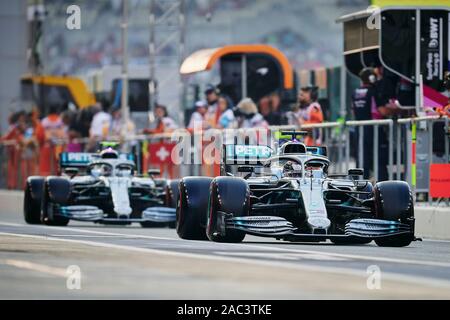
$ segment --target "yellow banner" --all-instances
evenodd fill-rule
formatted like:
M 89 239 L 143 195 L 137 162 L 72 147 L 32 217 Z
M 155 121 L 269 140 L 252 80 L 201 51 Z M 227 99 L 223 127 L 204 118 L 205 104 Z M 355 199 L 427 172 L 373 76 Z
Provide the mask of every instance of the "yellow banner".
M 448 0 L 372 0 L 372 5 L 379 6 L 377 7 L 396 6 L 434 6 L 449 7 L 450 1 Z

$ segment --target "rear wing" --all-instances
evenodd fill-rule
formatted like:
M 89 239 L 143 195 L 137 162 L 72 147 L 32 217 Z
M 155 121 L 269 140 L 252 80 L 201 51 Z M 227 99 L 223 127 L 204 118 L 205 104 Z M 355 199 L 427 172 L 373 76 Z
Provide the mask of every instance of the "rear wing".
M 62 170 L 66 168 L 72 167 L 79 168 L 84 168 L 88 166 L 91 162 L 100 158 L 98 153 L 94 153 L 72 152 L 61 152 L 59 160 L 60 169 Z M 131 153 L 119 153 L 119 159 L 128 160 L 136 162 L 135 155 Z
M 270 147 L 263 145 L 237 145 L 232 144 L 228 145 L 224 145 L 223 150 L 223 163 L 226 165 L 261 165 L 264 161 L 272 156 L 273 151 Z
M 276 135 L 277 139 L 284 139 L 292 141 L 298 140 L 302 138 L 307 135 L 308 135 L 308 132 L 306 131 L 286 130 L 282 130 L 277 132 L 276 131 Z

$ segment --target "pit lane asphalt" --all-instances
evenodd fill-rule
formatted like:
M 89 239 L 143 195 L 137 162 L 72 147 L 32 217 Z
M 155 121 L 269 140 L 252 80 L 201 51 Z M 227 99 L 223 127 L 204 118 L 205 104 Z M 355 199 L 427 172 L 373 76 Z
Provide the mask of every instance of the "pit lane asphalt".
M 333 299 L 339 298 L 358 299 L 370 298 L 379 299 L 450 299 L 450 242 L 425 239 L 421 242 L 414 242 L 407 248 L 379 248 L 374 243 L 367 245 L 337 246 L 330 243 L 312 244 L 289 243 L 265 238 L 247 236 L 242 244 L 223 244 L 204 241 L 188 241 L 179 239 L 174 229 L 163 228 L 143 229 L 137 224 L 125 227 L 113 227 L 73 221 L 66 227 L 55 227 L 26 225 L 21 215 L 0 211 L 0 299 L 30 299 L 93 299 L 116 298 L 157 299 Z M 67 267 L 77 265 L 81 271 L 81 289 L 67 289 Z M 373 277 L 367 278 L 375 271 L 376 276 L 380 270 L 380 286 L 377 290 L 377 280 Z

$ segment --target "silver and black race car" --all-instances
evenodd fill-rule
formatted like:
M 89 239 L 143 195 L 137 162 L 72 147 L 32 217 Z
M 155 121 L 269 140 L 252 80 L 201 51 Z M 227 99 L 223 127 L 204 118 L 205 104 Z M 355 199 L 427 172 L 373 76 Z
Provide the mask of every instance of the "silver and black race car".
M 365 244 L 374 240 L 378 246 L 406 246 L 416 239 L 414 235 L 414 209 L 412 196 L 408 183 L 401 181 L 377 182 L 374 187 L 371 182 L 362 179 L 363 169 L 350 169 L 346 175 L 332 176 L 328 174 L 330 162 L 326 155 L 326 147 L 307 147 L 296 138 L 303 132 L 284 133 L 293 137 L 280 145 L 277 152 L 266 146 L 236 145 L 225 145 L 223 154 L 222 176 L 214 178 L 202 177 L 186 177 L 180 180 L 176 227 L 178 235 L 184 239 L 207 239 L 219 242 L 241 242 L 247 234 L 266 237 L 273 237 L 280 240 L 317 242 L 329 240 L 336 244 Z M 237 173 L 230 173 L 233 166 L 237 168 Z
M 136 175 L 136 167 L 133 154 L 120 154 L 110 146 L 98 153 L 61 153 L 60 161 L 61 176 L 50 176 L 46 177 L 36 176 L 28 177 L 24 193 L 24 217 L 26 222 L 30 224 L 41 224 L 63 226 L 67 225 L 70 220 L 89 221 L 99 223 L 124 225 L 138 222 L 144 227 L 151 227 L 168 225 L 174 227 L 175 221 L 175 202 L 171 199 L 176 196 L 177 188 L 173 191 L 170 186 L 177 185 L 178 181 L 169 181 L 162 179 L 154 179 L 155 175 L 159 174 L 159 170 L 152 169 L 148 171 L 148 177 Z

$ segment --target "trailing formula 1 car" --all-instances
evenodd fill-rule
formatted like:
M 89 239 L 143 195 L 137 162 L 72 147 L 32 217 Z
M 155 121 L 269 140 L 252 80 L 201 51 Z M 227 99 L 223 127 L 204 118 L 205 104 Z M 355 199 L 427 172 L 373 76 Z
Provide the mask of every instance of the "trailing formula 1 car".
M 63 176 L 50 176 L 46 177 L 36 176 L 28 177 L 24 193 L 24 217 L 26 222 L 30 224 L 38 224 L 42 223 L 47 225 L 66 226 L 70 220 L 89 221 L 99 223 L 124 225 L 138 222 L 144 227 L 168 226 L 175 227 L 175 207 L 172 203 L 170 186 L 178 182 L 154 178 L 160 170 L 149 169 L 147 177 L 137 176 L 136 168 L 133 154 L 120 154 L 110 146 L 98 153 L 62 153 L 60 157 L 60 168 L 63 172 Z
M 332 176 L 328 174 L 330 162 L 326 155 L 327 151 L 325 147 L 307 147 L 296 138 L 304 132 L 282 132 L 283 135 L 291 135 L 291 140 L 281 143 L 275 155 L 268 146 L 235 145 L 224 145 L 222 175 L 216 178 L 200 177 L 185 177 L 180 181 L 176 228 L 179 236 L 184 239 L 207 239 L 218 242 L 241 242 L 247 234 L 266 237 L 273 237 L 280 240 L 308 242 L 317 242 L 329 240 L 336 244 L 366 244 L 374 240 L 378 246 L 406 246 L 416 239 L 414 235 L 414 209 L 412 196 L 408 183 L 401 181 L 391 181 L 379 182 L 373 186 L 370 181 L 362 180 L 363 169 L 350 169 L 346 175 Z M 229 167 L 237 167 L 237 174 L 230 173 Z

